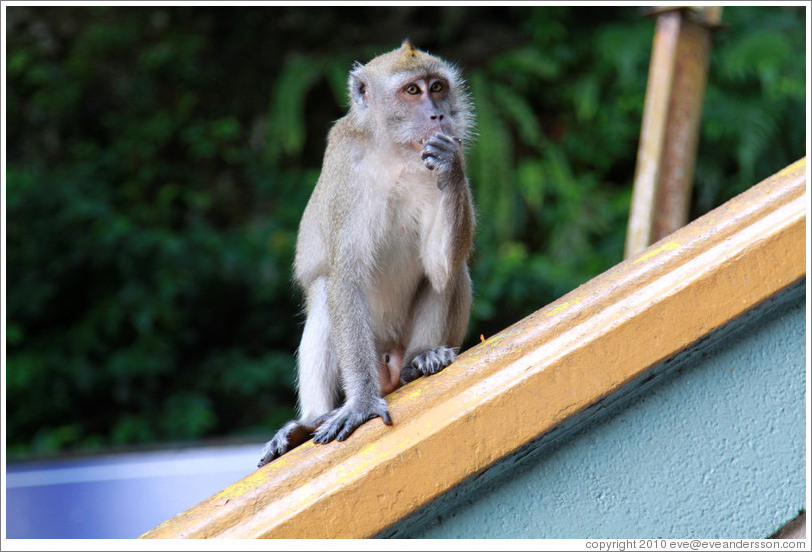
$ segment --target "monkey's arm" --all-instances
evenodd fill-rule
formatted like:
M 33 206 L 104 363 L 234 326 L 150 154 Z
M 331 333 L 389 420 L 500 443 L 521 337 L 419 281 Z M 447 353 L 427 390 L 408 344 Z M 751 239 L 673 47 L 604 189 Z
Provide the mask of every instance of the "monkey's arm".
M 437 373 L 453 362 L 464 337 L 467 326 L 471 299 L 470 277 L 465 263 L 473 241 L 474 216 L 471 194 L 464 168 L 464 158 L 460 140 L 439 132 L 426 141 L 421 158 L 428 169 L 435 172 L 440 196 L 438 205 L 423 222 L 421 241 L 421 256 L 426 274 L 431 285 L 420 292 L 414 305 L 410 342 L 407 349 L 404 366 L 400 375 L 401 382 L 407 383 L 421 376 Z
M 465 173 L 464 160 L 461 142 L 455 138 L 439 132 L 431 137 L 424 146 L 421 157 L 426 167 L 437 174 L 437 186 L 441 192 L 440 203 L 421 243 L 421 255 L 424 261 L 426 272 L 433 287 L 441 292 L 455 276 L 461 264 L 465 262 L 473 241 L 474 217 L 472 195 Z

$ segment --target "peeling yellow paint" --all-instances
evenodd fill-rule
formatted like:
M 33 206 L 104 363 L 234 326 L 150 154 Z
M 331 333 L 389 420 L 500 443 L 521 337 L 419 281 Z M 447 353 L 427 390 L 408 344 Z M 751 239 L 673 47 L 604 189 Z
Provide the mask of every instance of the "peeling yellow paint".
M 247 491 L 255 488 L 263 483 L 271 477 L 270 469 L 262 468 L 254 472 L 238 482 L 226 488 L 214 496 L 215 499 L 231 499 L 236 498 L 242 495 Z
M 680 247 L 679 243 L 675 241 L 669 241 L 661 246 L 641 254 L 638 258 L 633 261 L 633 264 L 637 264 L 645 261 L 651 258 L 664 252 L 676 250 Z
M 408 395 L 409 399 L 412 400 L 416 399 L 422 395 L 424 391 L 423 387 L 421 386 L 414 385 L 413 387 L 410 391 Z
M 584 299 L 580 297 L 570 301 L 566 301 L 557 306 L 550 309 L 546 313 L 545 317 L 550 317 L 559 313 L 569 308 L 579 304 Z
M 376 443 L 371 443 L 359 451 L 356 455 L 356 462 L 348 468 L 336 482 L 342 483 L 354 478 L 359 474 L 367 470 L 385 456 L 392 452 L 388 450 L 381 452 Z
M 780 170 L 775 176 L 780 177 L 786 177 L 799 170 L 804 171 L 806 170 L 806 157 L 799 160 Z

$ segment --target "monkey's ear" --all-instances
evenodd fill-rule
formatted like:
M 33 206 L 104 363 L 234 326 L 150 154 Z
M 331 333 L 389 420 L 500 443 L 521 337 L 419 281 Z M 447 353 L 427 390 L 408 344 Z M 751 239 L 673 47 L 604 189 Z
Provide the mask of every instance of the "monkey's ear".
M 356 62 L 349 75 L 349 79 L 348 84 L 351 103 L 360 107 L 366 107 L 368 100 L 369 91 L 368 91 L 366 75 L 362 64 Z

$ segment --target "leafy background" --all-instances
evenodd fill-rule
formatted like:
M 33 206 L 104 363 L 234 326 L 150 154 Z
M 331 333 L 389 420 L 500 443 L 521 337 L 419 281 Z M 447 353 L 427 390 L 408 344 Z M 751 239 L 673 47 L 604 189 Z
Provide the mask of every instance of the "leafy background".
M 591 7 L 263 7 L 180 7 L 8 7 L 7 12 L 7 365 L 7 450 L 11 458 L 206 438 L 264 438 L 293 413 L 294 352 L 302 329 L 301 297 L 290 281 L 297 223 L 318 175 L 327 128 L 346 110 L 346 75 L 351 63 L 394 48 L 405 38 L 464 67 L 477 108 L 479 138 L 469 152 L 469 171 L 480 215 L 472 271 L 476 293 L 468 344 L 496 332 L 621 261 L 654 25 L 635 8 Z M 803 7 L 726 7 L 722 16 L 727 28 L 715 36 L 701 134 L 691 216 L 701 215 L 805 154 L 805 24 Z

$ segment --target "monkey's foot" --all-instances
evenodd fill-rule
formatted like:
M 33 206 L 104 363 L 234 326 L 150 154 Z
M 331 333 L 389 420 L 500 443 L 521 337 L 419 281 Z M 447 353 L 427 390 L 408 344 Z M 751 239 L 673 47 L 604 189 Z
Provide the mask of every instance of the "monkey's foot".
M 385 425 L 393 425 L 385 399 L 376 397 L 371 404 L 359 406 L 348 403 L 341 407 L 322 424 L 315 433 L 313 442 L 324 444 L 335 440 L 344 441 L 361 425 L 372 418 L 381 417 Z
M 438 373 L 453 362 L 456 358 L 457 352 L 457 348 L 441 347 L 428 350 L 417 355 L 401 372 L 400 379 L 404 384 L 414 380 L 423 375 L 429 375 Z
M 306 425 L 299 421 L 293 420 L 286 423 L 263 448 L 261 458 L 257 466 L 258 468 L 267 464 L 308 440 L 313 434 L 320 419 L 313 425 Z

